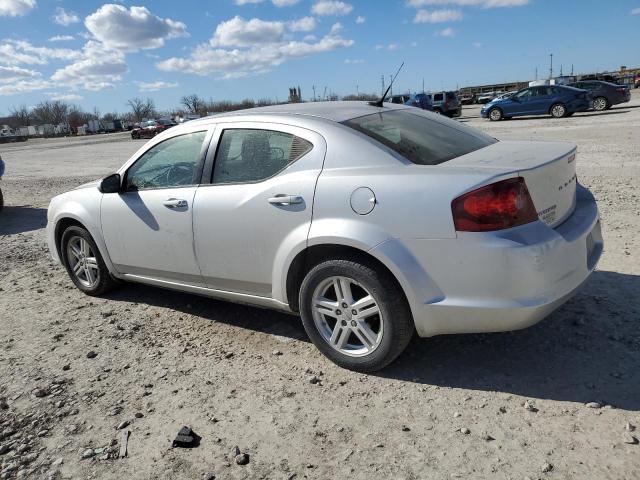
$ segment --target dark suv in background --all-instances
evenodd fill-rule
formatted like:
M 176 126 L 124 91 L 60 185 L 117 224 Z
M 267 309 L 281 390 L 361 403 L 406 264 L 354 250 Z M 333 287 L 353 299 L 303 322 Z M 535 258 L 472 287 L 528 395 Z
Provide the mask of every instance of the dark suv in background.
M 569 84 L 569 86 L 589 91 L 590 95 L 593 100 L 593 109 L 596 111 L 601 111 L 609 109 L 614 105 L 630 101 L 630 92 L 629 87 L 608 82 L 595 80 L 588 80 L 586 81 L 580 81 Z
M 428 94 L 432 101 L 434 112 L 445 115 L 449 117 L 459 117 L 462 112 L 461 104 L 455 92 L 451 91 L 444 91 L 440 92 Z
M 433 108 L 431 99 L 428 95 L 423 93 L 417 94 L 409 94 L 393 95 L 390 99 L 391 103 L 407 105 L 408 106 L 412 106 L 433 112 Z

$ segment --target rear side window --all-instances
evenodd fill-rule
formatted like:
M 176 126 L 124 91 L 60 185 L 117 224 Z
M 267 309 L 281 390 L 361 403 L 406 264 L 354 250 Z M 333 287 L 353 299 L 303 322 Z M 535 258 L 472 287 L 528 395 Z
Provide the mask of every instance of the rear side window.
M 259 182 L 273 176 L 310 151 L 313 146 L 310 142 L 291 134 L 275 131 L 255 129 L 228 129 L 222 133 L 215 159 L 213 178 L 214 184 Z
M 456 96 L 454 92 L 447 92 L 446 95 L 447 99 L 449 100 L 453 100 L 457 97 Z
M 434 94 L 434 101 L 442 101 L 443 99 L 443 94 L 441 93 L 437 93 L 439 94 Z
M 378 141 L 415 164 L 426 165 L 436 165 L 485 147 L 496 142 L 493 138 L 464 126 L 455 124 L 450 126 L 445 122 L 431 119 L 427 117 L 401 110 L 369 115 L 346 121 L 344 124 Z

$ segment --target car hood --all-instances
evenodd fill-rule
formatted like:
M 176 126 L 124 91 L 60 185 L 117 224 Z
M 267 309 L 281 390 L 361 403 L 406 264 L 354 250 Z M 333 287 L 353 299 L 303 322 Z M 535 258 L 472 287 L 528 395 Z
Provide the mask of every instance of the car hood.
M 492 107 L 490 106 L 505 104 L 510 102 L 510 100 L 508 99 L 495 99 L 485 104 L 485 108 Z

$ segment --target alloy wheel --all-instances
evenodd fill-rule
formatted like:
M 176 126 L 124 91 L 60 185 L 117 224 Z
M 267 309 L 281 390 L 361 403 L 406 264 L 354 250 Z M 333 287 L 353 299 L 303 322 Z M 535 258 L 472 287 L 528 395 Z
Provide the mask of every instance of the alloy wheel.
M 100 273 L 97 259 L 92 247 L 87 240 L 79 236 L 74 236 L 67 242 L 67 257 L 70 268 L 77 280 L 84 286 L 88 288 L 92 288 L 96 286 L 100 279 Z
M 315 288 L 313 296 L 312 312 L 315 325 L 322 337 L 332 348 L 345 355 L 357 357 L 370 354 L 380 345 L 383 335 L 383 324 L 382 313 L 375 299 L 361 284 L 350 278 L 342 276 L 333 276 L 325 279 Z
M 553 106 L 552 111 L 552 115 L 557 118 L 559 118 L 563 117 L 566 113 L 566 108 L 562 105 L 557 105 Z
M 598 111 L 602 111 L 606 109 L 607 107 L 607 102 L 605 98 L 603 97 L 599 97 L 594 100 L 594 110 Z
M 501 119 L 502 115 L 502 113 L 496 108 L 495 108 L 490 111 L 490 119 L 496 121 Z

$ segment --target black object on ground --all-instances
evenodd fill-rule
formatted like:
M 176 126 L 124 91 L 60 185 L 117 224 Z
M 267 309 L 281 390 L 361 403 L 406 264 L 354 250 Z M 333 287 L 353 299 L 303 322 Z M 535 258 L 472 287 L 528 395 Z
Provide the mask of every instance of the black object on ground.
M 184 425 L 180 430 L 175 438 L 172 443 L 172 447 L 176 448 L 194 448 L 198 447 L 200 443 L 201 437 L 196 434 L 192 429 Z

